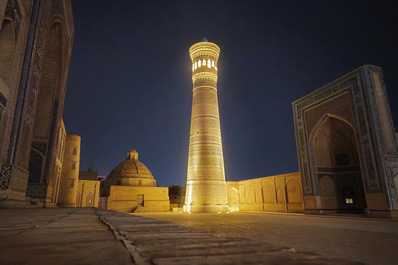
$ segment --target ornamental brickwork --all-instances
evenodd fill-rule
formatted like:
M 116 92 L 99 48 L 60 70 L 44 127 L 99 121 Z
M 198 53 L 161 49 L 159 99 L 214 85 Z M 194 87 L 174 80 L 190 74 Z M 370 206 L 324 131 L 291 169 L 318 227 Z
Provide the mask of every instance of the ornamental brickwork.
M 394 135 L 394 129 L 381 68 L 373 65 L 364 65 L 294 102 L 293 109 L 295 125 L 298 159 L 302 183 L 305 208 L 306 212 L 319 212 L 366 209 L 373 216 L 398 218 L 398 144 Z
M 186 192 L 184 212 L 225 212 L 229 210 L 225 178 L 220 123 L 217 93 L 217 74 L 218 70 L 217 66 L 220 49 L 216 44 L 205 41 L 194 44 L 189 50 L 192 63 L 193 95 L 190 136 Z
M 55 205 L 57 201 L 64 148 L 64 139 L 62 117 L 68 71 L 74 32 L 71 0 L 0 0 L 0 199 L 0 207 L 19 207 Z

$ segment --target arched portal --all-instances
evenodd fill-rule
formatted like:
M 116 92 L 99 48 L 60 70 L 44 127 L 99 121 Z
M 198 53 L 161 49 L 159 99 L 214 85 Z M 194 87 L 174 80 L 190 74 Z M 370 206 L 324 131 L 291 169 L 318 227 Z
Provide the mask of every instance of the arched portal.
M 38 150 L 43 154 L 44 158 L 42 175 L 39 177 L 32 174 L 39 171 L 35 167 L 35 163 L 30 162 L 28 187 L 27 194 L 30 197 L 42 198 L 44 197 L 53 198 L 52 193 L 57 190 L 55 177 L 57 171 L 55 160 L 57 152 L 56 148 L 57 144 L 57 125 L 60 121 L 58 115 L 60 111 L 59 100 L 61 92 L 62 80 L 62 27 L 60 23 L 53 23 L 47 36 L 44 48 L 44 52 L 42 66 L 42 72 L 39 93 L 38 105 L 35 120 L 31 155 L 34 149 Z
M 89 207 L 93 207 L 94 205 L 94 197 L 92 193 L 91 192 L 87 194 L 86 199 L 86 205 L 84 206 Z
M 351 125 L 346 121 L 330 115 L 326 115 L 320 122 L 313 135 L 312 140 L 313 142 L 311 150 L 314 161 L 315 168 L 312 170 L 315 174 L 317 186 L 316 189 L 320 197 L 320 203 L 319 207 L 322 209 L 345 210 L 360 210 L 366 208 L 366 203 L 359 160 L 355 133 Z
M 11 93 L 10 83 L 11 81 L 12 71 L 14 63 L 16 51 L 15 38 L 14 29 L 12 21 L 7 19 L 2 20 L 4 21 L 0 21 L 1 25 L 0 34 L 0 139 L 4 139 L 5 132 L 6 128 L 7 113 L 6 108 L 10 105 L 9 101 Z M 0 143 L 0 153 L 1 155 L 3 146 Z

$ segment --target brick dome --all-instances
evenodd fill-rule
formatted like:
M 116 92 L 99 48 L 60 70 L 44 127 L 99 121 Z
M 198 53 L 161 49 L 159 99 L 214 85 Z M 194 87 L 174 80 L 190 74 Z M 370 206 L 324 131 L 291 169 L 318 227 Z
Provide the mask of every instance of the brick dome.
M 134 150 L 127 151 L 127 155 L 126 160 L 125 160 L 118 164 L 110 173 L 107 178 L 108 180 L 114 178 L 120 179 L 121 178 L 126 178 L 149 179 L 155 179 L 150 171 L 142 162 L 138 161 L 138 152 Z

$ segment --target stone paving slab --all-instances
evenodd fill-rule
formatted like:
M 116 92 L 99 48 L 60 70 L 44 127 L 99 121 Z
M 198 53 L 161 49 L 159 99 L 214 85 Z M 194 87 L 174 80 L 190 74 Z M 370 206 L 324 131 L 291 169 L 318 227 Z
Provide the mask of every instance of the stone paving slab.
M 153 260 L 153 264 L 158 265 L 167 265 L 172 264 L 176 265 L 191 264 L 201 264 L 205 265 L 209 264 L 237 264 L 241 265 L 252 264 L 261 264 L 278 265 L 282 264 L 293 265 L 298 265 L 315 264 L 319 265 L 323 264 L 327 265 L 332 264 L 341 264 L 339 265 L 353 264 L 342 261 L 333 261 L 322 258 L 305 253 L 269 253 L 248 253 L 233 255 L 226 255 L 218 256 L 220 255 L 208 256 L 193 256 L 188 259 L 180 257 L 172 258 L 156 258 Z
M 117 239 L 122 240 L 129 252 L 135 264 L 143 265 L 196 264 L 348 264 L 361 264 L 337 259 L 327 259 L 313 253 L 297 252 L 292 248 L 286 247 L 274 246 L 262 241 L 253 241 L 246 238 L 232 237 L 225 234 L 204 230 L 197 230 L 191 227 L 181 225 L 177 225 L 151 218 L 147 218 L 134 215 L 113 215 L 104 210 L 96 210 L 102 221 L 110 227 Z
M 60 264 L 64 265 L 77 264 L 83 265 L 84 264 L 132 264 L 131 259 L 126 252 L 122 245 L 115 245 L 119 243 L 114 240 L 95 242 L 92 240 L 85 242 L 61 243 L 50 243 L 44 244 L 13 247 L 1 247 L 0 254 L 1 252 L 0 264 L 5 265 L 19 265 L 26 264 L 33 265 L 46 264 L 51 265 Z
M 67 265 L 74 264 L 121 264 L 133 264 L 129 253 L 126 249 L 121 241 L 116 239 L 108 227 L 101 222 L 93 208 L 62 208 L 44 209 L 0 209 L 0 222 L 3 230 L 0 230 L 0 265 L 45 264 L 63 264 Z
M 276 246 L 260 240 L 253 240 L 241 237 L 231 236 L 222 233 L 180 225 L 145 217 L 91 208 L 55 208 L 51 209 L 10 209 L 0 210 L 0 265 L 41 264 L 81 264 L 134 264 L 138 265 L 201 264 L 330 264 L 359 264 L 335 259 L 327 259 L 313 253 L 297 252 L 292 248 Z
M 115 241 L 114 236 L 108 230 L 104 231 L 100 231 L 90 232 L 84 231 L 83 233 L 81 230 L 79 232 L 75 232 L 71 233 L 69 232 L 64 232 L 60 233 L 59 231 L 51 233 L 44 233 L 41 231 L 37 231 L 29 233 L 24 233 L 18 236 L 18 241 L 14 240 L 0 242 L 0 247 L 17 247 L 15 248 L 23 247 L 27 247 L 37 245 L 60 244 L 73 244 L 81 242 L 89 242 L 94 240 L 99 241 L 104 241 L 108 240 L 111 241 Z
M 188 227 L 182 227 L 178 225 L 172 224 L 162 224 L 156 225 L 156 227 L 153 226 L 153 224 L 141 224 L 133 225 L 129 224 L 127 225 L 122 225 L 118 226 L 119 230 L 124 230 L 124 231 L 140 233 L 141 232 L 151 232 L 157 231 L 161 232 L 174 231 L 179 228 L 182 232 L 185 231 L 187 232 L 195 229 Z M 204 231 L 206 230 L 202 230 L 200 231 Z
M 398 264 L 398 222 L 379 220 L 368 218 L 341 218 L 284 213 L 246 212 L 236 212 L 228 214 L 207 213 L 203 214 L 157 213 L 140 213 L 134 214 L 143 217 L 154 218 L 176 224 L 189 226 L 200 229 L 204 229 L 219 233 L 225 233 L 231 236 L 248 238 L 253 241 L 264 240 L 271 244 L 293 247 L 296 251 L 311 252 L 317 253 L 326 258 L 336 258 L 355 261 L 375 265 L 387 265 Z

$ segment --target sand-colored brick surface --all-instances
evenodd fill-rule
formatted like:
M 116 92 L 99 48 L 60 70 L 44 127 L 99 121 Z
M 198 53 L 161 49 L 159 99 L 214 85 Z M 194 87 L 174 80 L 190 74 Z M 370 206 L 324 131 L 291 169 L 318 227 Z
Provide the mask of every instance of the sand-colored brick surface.
M 217 92 L 217 74 L 218 70 L 217 65 L 220 49 L 216 44 L 205 41 L 194 44 L 189 50 L 192 63 L 193 96 L 190 135 L 186 195 L 184 211 L 189 212 L 223 212 L 228 211 L 228 203 L 225 179 L 220 123 Z

